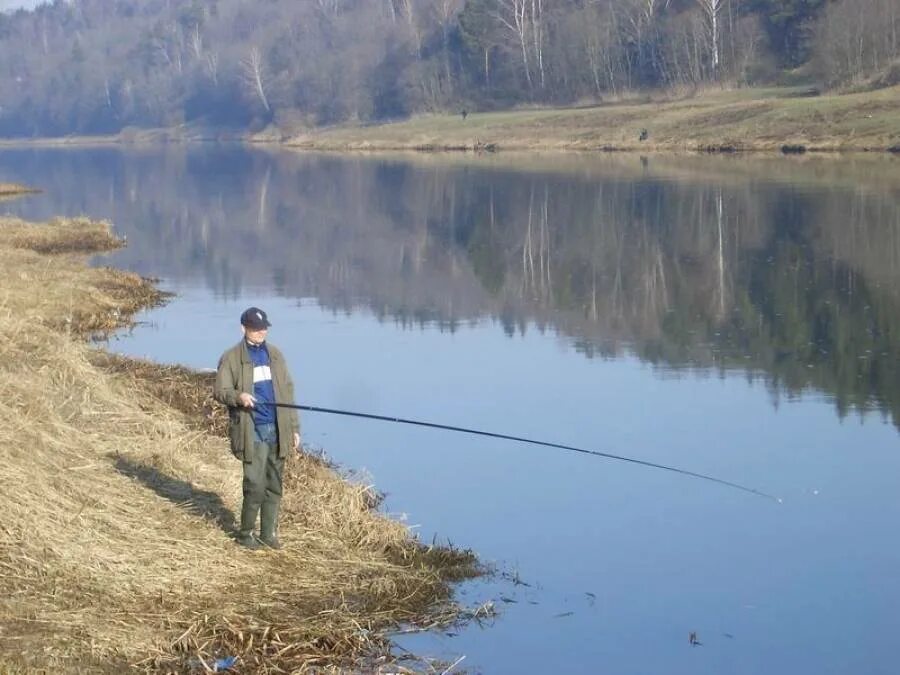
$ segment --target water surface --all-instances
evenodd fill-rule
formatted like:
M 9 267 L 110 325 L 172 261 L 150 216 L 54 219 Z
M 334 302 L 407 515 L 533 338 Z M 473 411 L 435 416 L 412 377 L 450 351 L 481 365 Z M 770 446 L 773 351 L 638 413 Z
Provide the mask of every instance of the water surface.
M 485 673 L 895 673 L 896 609 L 900 603 L 900 547 L 893 529 L 900 515 L 898 442 L 900 326 L 900 164 L 890 160 L 526 157 L 455 158 L 318 156 L 215 147 L 198 149 L 19 151 L 0 152 L 0 179 L 42 186 L 47 193 L 0 205 L 0 210 L 33 218 L 80 214 L 111 219 L 129 247 L 97 261 L 156 277 L 178 297 L 110 346 L 125 353 L 209 369 L 238 335 L 238 315 L 251 303 L 267 308 L 274 325 L 269 338 L 287 352 L 302 403 L 429 420 L 561 442 L 711 474 L 780 495 L 783 505 L 669 473 L 514 443 L 312 414 L 303 417 L 304 439 L 348 467 L 364 470 L 387 495 L 386 510 L 414 526 L 421 537 L 473 548 L 507 576 L 462 586 L 459 599 L 472 605 L 491 600 L 501 613 L 493 625 L 402 639 L 403 646 Z M 691 647 L 687 636 L 696 631 L 703 646 Z

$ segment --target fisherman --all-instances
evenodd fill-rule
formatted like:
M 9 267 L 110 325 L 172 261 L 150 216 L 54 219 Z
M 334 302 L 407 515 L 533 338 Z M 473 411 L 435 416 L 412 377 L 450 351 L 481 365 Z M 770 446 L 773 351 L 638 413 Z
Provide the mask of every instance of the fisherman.
M 240 317 L 243 339 L 223 354 L 218 365 L 214 394 L 215 399 L 228 407 L 230 416 L 229 433 L 232 453 L 243 462 L 243 501 L 237 542 L 250 549 L 258 549 L 264 546 L 274 549 L 282 548 L 277 536 L 277 522 L 282 489 L 284 462 L 288 455 L 300 448 L 299 419 L 295 410 L 275 408 L 274 402 L 293 402 L 294 390 L 285 360 L 280 350 L 265 341 L 271 325 L 264 310 L 250 306 Z M 253 536 L 258 513 L 260 521 L 259 538 Z

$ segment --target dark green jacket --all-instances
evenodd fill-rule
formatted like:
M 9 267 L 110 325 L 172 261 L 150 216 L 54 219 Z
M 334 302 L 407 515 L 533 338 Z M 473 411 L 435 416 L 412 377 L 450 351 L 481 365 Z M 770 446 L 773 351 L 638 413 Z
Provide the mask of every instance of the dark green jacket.
M 243 408 L 238 403 L 238 394 L 245 392 L 252 395 L 254 390 L 253 375 L 253 365 L 246 344 L 244 339 L 224 353 L 219 361 L 213 398 L 229 408 L 230 419 L 229 432 L 232 453 L 242 461 L 245 456 L 245 450 L 253 447 L 255 436 L 252 409 Z M 266 343 L 270 359 L 270 365 L 276 402 L 294 403 L 294 387 L 282 353 L 270 343 Z M 285 458 L 292 452 L 293 433 L 300 433 L 299 417 L 294 409 L 277 408 L 276 414 L 279 442 L 278 457 Z

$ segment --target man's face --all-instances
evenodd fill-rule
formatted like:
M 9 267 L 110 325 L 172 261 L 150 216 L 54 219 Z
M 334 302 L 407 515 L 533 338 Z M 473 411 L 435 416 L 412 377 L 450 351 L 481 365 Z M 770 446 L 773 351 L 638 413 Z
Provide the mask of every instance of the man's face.
M 254 329 L 246 326 L 242 326 L 243 333 L 248 342 L 255 344 L 260 344 L 265 341 L 268 332 L 268 328 Z

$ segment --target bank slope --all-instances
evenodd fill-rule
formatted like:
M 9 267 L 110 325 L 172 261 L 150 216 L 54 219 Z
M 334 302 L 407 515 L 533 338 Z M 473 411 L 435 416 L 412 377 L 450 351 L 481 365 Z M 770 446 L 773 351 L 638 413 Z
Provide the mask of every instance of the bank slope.
M 441 622 L 456 618 L 447 580 L 475 573 L 475 562 L 469 553 L 421 547 L 403 526 L 375 512 L 371 489 L 347 482 L 313 456 L 296 457 L 288 464 L 281 530 L 284 551 L 249 552 L 236 546 L 230 536 L 240 499 L 240 467 L 230 456 L 221 433 L 222 412 L 210 405 L 208 379 L 191 371 L 115 358 L 85 342 L 84 336 L 127 324 L 135 310 L 162 299 L 150 282 L 123 271 L 87 268 L 81 254 L 119 245 L 106 224 L 84 220 L 61 220 L 41 225 L 0 219 L 0 369 L 0 438 L 6 453 L 0 471 L 0 615 L 0 671 L 119 672 L 133 665 L 148 671 L 211 668 L 216 658 L 235 656 L 242 671 L 283 672 L 325 664 L 376 664 L 390 660 L 387 631 L 404 622 Z

